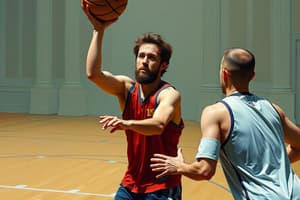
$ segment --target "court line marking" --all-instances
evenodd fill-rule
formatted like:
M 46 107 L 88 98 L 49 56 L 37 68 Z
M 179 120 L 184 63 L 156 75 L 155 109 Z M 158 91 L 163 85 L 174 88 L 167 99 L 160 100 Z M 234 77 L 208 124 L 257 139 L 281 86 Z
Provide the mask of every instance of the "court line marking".
M 64 157 L 71 159 L 78 159 L 93 160 L 97 160 L 102 161 L 113 164 L 118 163 L 124 164 L 128 162 L 116 160 L 109 159 L 111 160 L 98 158 L 99 157 L 104 157 L 109 156 L 111 157 L 113 155 L 95 155 L 89 156 L 91 155 L 78 155 L 68 154 L 64 155 L 54 154 L 0 154 L 0 158 L 18 158 L 35 157 L 39 159 L 52 158 L 66 158 Z M 209 180 L 208 182 L 225 191 L 229 193 L 231 193 L 230 189 L 223 185 L 215 181 Z M 115 157 L 123 157 L 125 156 L 118 155 Z M 1 189 L 1 184 L 0 187 Z
M 5 185 L 0 185 L 0 188 L 4 189 L 8 189 L 25 190 L 36 191 L 43 192 L 58 193 L 71 194 L 78 195 L 89 196 L 106 197 L 114 197 L 115 195 L 115 193 L 109 194 L 98 194 L 94 193 L 80 192 L 80 190 L 76 189 L 67 190 L 51 189 L 41 188 L 27 187 L 27 185 L 17 185 L 13 186 Z
M 96 160 L 100 160 L 105 161 L 109 163 L 127 163 L 123 161 L 111 160 L 101 159 L 88 156 L 88 157 L 84 156 L 82 157 L 66 155 L 61 156 L 55 155 L 50 155 L 52 156 L 46 155 L 13 155 L 15 156 L 9 155 L 0 155 L 0 159 L 2 157 L 6 158 L 15 157 L 35 157 L 40 159 L 44 158 L 55 157 L 69 157 L 72 159 L 81 159 Z M 79 190 L 66 190 L 68 191 L 60 190 L 43 189 L 35 188 L 29 188 L 25 186 L 27 185 L 6 186 L 0 185 L 0 188 L 4 187 L 8 188 L 9 187 L 12 189 L 17 189 L 32 190 L 39 191 L 46 190 L 45 193 L 49 190 L 63 193 L 67 193 L 71 194 L 74 193 L 78 194 L 82 193 L 83 195 L 90 194 L 94 196 L 97 195 L 101 195 L 103 198 L 103 195 L 107 196 L 107 194 L 95 194 L 89 193 L 79 192 Z M 33 136 L 31 137 L 21 136 L 22 139 L 46 140 L 50 141 L 51 140 L 55 140 L 56 142 L 56 139 L 50 138 L 46 138 Z M 85 141 L 83 142 L 94 143 L 98 143 L 119 144 L 124 142 L 106 142 L 110 140 L 106 139 L 103 139 L 99 141 Z M 227 188 L 221 184 L 211 180 L 209 180 L 210 183 L 230 193 L 232 192 Z M 16 136 L 7 135 L 9 136 L 3 135 L 5 136 L 0 136 L 0 137 L 11 138 L 18 138 L 19 140 L 20 136 Z M 0 129 L 0 134 L 2 132 L 1 131 L 10 132 L 15 132 L 15 130 L 14 129 L 4 130 Z M 46 119 L 40 119 L 34 121 L 36 122 L 40 122 L 49 121 L 49 119 L 45 118 Z M 71 142 L 78 141 L 76 140 L 64 139 L 63 141 L 67 141 Z M 32 128 L 37 126 L 35 125 L 31 125 L 26 127 L 27 128 Z M 187 146 L 183 146 L 184 148 L 193 149 L 193 147 Z M 56 120 L 57 115 L 53 118 L 49 118 L 52 120 Z M 7 125 L 6 126 L 10 128 L 11 124 Z M 62 139 L 57 140 L 62 141 Z M 27 121 L 22 120 L 25 122 Z M 113 194 L 110 195 L 114 195 L 114 192 Z M 108 196 L 111 197 L 113 196 Z
M 224 190 L 230 193 L 231 193 L 230 189 L 229 189 L 222 185 L 214 181 L 211 180 L 207 181 L 213 184 L 218 187 L 219 187 Z

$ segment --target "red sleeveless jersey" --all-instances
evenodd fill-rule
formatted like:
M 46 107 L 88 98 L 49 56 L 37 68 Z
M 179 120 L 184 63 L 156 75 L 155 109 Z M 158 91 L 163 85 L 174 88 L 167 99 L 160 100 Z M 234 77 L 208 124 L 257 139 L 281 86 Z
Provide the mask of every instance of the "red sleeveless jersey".
M 130 130 L 126 130 L 127 145 L 128 167 L 122 181 L 122 185 L 135 193 L 148 193 L 163 189 L 172 188 L 181 184 L 181 176 L 179 175 L 168 176 L 158 179 L 154 176 L 157 174 L 150 169 L 150 158 L 156 153 L 164 154 L 172 156 L 177 156 L 177 148 L 182 130 L 184 126 L 183 120 L 182 119 L 180 125 L 176 125 L 175 123 L 171 122 L 167 125 L 161 135 L 146 136 Z M 123 119 L 128 120 L 141 120 L 151 118 L 157 106 L 157 98 L 160 92 L 164 89 L 172 86 L 166 82 L 161 82 L 158 88 L 154 91 L 144 100 L 140 97 L 139 84 L 135 82 L 129 93 L 123 115 Z

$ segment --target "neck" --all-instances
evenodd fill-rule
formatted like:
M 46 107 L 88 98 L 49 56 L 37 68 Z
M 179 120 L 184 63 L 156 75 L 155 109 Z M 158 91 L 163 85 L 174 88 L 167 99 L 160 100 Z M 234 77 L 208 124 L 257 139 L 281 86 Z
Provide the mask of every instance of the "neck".
M 228 96 L 229 96 L 235 93 L 249 93 L 249 89 L 247 88 L 238 88 L 240 89 L 234 88 L 227 88 L 225 92 L 225 95 Z
M 229 96 L 235 93 L 239 93 L 238 92 L 237 90 L 226 90 L 225 94 L 227 95 L 225 96 Z
M 144 99 L 154 90 L 158 87 L 161 82 L 161 79 L 157 80 L 152 83 L 146 84 L 141 84 L 139 85 L 142 98 Z

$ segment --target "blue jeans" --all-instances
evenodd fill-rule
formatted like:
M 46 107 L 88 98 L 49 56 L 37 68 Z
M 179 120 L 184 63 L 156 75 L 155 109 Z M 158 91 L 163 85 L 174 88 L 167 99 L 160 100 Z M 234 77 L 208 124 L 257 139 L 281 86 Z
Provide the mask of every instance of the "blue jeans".
M 140 193 L 142 194 L 133 193 L 122 185 L 121 184 L 114 198 L 114 200 L 181 200 L 182 191 L 182 187 L 180 186 L 175 187 L 175 188 L 159 190 L 151 193 Z

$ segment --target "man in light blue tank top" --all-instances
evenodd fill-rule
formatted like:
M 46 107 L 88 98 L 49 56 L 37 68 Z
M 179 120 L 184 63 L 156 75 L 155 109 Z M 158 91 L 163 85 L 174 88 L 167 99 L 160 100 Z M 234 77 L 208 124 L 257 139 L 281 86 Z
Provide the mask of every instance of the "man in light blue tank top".
M 234 199 L 241 200 L 300 200 L 300 180 L 294 172 L 290 163 L 300 160 L 300 128 L 290 121 L 281 108 L 273 103 L 264 98 L 254 95 L 249 92 L 249 84 L 255 74 L 254 70 L 255 62 L 254 54 L 245 49 L 236 48 L 226 50 L 222 59 L 220 69 L 220 82 L 222 90 L 226 97 L 220 101 L 212 105 L 208 106 L 203 110 L 201 118 L 201 125 L 202 137 L 196 157 L 196 161 L 190 164 L 184 163 L 183 155 L 179 149 L 177 157 L 172 157 L 160 154 L 155 154 L 151 163 L 152 170 L 158 172 L 157 178 L 167 175 L 174 174 L 181 174 L 195 180 L 207 180 L 211 179 L 215 172 L 218 159 L 220 159 L 226 178 L 231 190 Z

